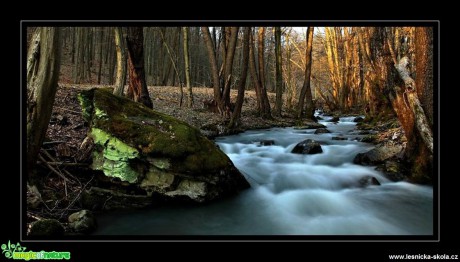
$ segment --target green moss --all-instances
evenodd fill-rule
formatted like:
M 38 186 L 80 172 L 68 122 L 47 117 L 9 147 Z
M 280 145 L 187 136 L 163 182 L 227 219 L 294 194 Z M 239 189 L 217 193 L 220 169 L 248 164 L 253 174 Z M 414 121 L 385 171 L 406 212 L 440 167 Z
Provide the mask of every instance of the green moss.
M 77 95 L 80 104 L 82 108 L 82 115 L 85 121 L 90 122 L 91 120 L 93 110 L 93 106 L 92 102 L 93 98 L 93 92 L 85 91 L 84 91 Z
M 124 143 L 116 137 L 114 137 L 100 129 L 96 128 L 91 128 L 91 136 L 93 137 L 95 145 L 96 145 L 103 150 L 95 150 L 93 153 L 93 162 L 92 167 L 96 170 L 102 170 L 106 176 L 119 178 L 123 181 L 133 183 L 137 181 L 138 173 L 131 168 L 129 161 L 140 156 L 137 150 Z
M 93 158 L 93 168 L 101 170 L 108 176 L 117 177 L 124 181 L 134 183 L 140 175 L 132 166 L 131 161 L 136 159 L 144 163 L 147 168 L 149 164 L 161 169 L 167 169 L 173 172 L 185 172 L 190 175 L 197 174 L 212 173 L 222 168 L 227 167 L 230 161 L 225 154 L 216 148 L 215 144 L 202 136 L 199 130 L 190 126 L 184 122 L 164 114 L 152 110 L 139 103 L 134 102 L 123 97 L 113 96 L 110 90 L 98 89 L 93 89 L 81 95 L 83 103 L 87 107 L 92 106 L 92 126 L 91 133 L 95 141 L 96 149 Z M 86 101 L 92 97 L 92 105 Z

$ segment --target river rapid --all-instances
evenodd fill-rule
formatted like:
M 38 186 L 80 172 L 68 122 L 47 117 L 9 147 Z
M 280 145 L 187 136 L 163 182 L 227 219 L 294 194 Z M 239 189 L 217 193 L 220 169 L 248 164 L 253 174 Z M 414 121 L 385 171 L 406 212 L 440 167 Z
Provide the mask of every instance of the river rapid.
M 431 235 L 433 231 L 433 187 L 413 184 L 405 182 L 392 182 L 371 166 L 362 166 L 353 164 L 353 158 L 358 154 L 372 149 L 373 145 L 356 141 L 360 137 L 355 129 L 354 117 L 342 117 L 338 123 L 327 122 L 328 116 L 319 122 L 324 124 L 331 133 L 321 134 L 314 134 L 315 129 L 273 128 L 264 130 L 248 131 L 237 135 L 217 138 L 216 143 L 231 159 L 235 165 L 244 175 L 252 187 L 233 197 L 201 206 L 167 206 L 138 211 L 120 212 L 111 212 L 98 217 L 99 228 L 94 234 L 103 235 Z M 321 143 L 323 154 L 303 155 L 290 153 L 295 145 L 306 139 L 313 139 Z M 375 177 L 382 185 L 363 186 L 360 179 L 367 176 Z M 260 140 L 274 140 L 274 145 L 260 146 Z M 336 136 L 347 138 L 347 140 L 331 140 Z

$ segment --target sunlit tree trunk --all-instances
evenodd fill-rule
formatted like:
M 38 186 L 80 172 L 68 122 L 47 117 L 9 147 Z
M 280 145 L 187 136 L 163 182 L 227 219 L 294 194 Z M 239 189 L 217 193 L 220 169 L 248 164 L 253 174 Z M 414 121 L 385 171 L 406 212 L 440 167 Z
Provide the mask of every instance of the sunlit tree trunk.
M 229 128 L 231 129 L 238 126 L 239 121 L 241 113 L 242 106 L 244 99 L 244 95 L 246 83 L 248 67 L 249 55 L 249 41 L 250 27 L 245 27 L 243 31 L 243 57 L 240 81 L 238 87 L 238 94 L 234 110 L 232 114 L 231 120 L 229 124 Z
M 188 92 L 188 104 L 187 102 L 188 107 L 192 107 L 193 105 L 193 93 L 190 78 L 190 70 L 189 53 L 188 34 L 188 30 L 187 26 L 182 28 L 183 32 L 183 46 L 184 58 L 185 72 L 186 84 Z
M 114 35 L 116 48 L 117 60 L 117 64 L 116 79 L 114 93 L 116 95 L 122 96 L 124 91 L 124 88 L 126 80 L 126 64 L 125 43 L 125 39 L 123 38 L 122 29 L 121 27 L 114 27 Z
M 283 102 L 282 98 L 283 90 L 282 66 L 282 61 L 281 40 L 281 28 L 279 27 L 275 27 L 275 54 L 276 70 L 275 75 L 276 73 L 276 94 L 275 111 L 275 115 L 280 117 L 281 115 Z
M 306 49 L 305 62 L 306 60 L 305 75 L 304 82 L 301 91 L 299 99 L 298 108 L 298 112 L 297 116 L 300 120 L 304 116 L 303 112 L 304 104 L 304 100 L 306 103 L 305 117 L 311 120 L 314 120 L 314 112 L 315 108 L 312 100 L 312 96 L 310 84 L 312 57 L 313 36 L 314 28 L 310 26 L 307 30 Z
M 150 108 L 154 107 L 153 106 L 151 99 L 150 99 L 145 77 L 144 61 L 143 46 L 143 27 L 128 27 L 127 29 L 128 33 L 127 38 L 128 60 L 129 78 L 128 97 L 133 100 L 141 103 Z
M 37 156 L 45 136 L 50 119 L 56 91 L 58 84 L 60 64 L 60 53 L 61 49 L 59 32 L 61 28 L 51 27 L 41 27 L 36 29 L 32 42 L 28 51 L 27 64 L 27 160 L 27 169 L 30 175 L 36 162 Z

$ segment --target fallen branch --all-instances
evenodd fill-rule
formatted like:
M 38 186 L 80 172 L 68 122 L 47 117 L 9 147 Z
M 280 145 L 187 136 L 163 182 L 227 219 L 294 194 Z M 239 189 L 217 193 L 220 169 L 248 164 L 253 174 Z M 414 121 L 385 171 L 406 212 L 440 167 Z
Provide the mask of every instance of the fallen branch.
M 51 171 L 59 176 L 65 180 L 66 182 L 70 182 L 71 181 L 60 172 L 55 169 L 55 168 L 48 164 L 48 163 L 43 157 L 40 153 L 38 156 L 39 158 Z
M 433 155 L 433 137 L 431 129 L 423 109 L 416 93 L 416 85 L 414 79 L 411 78 L 409 72 L 407 68 L 409 61 L 408 57 L 402 57 L 397 65 L 396 63 L 395 66 L 401 78 L 405 84 L 405 92 L 408 102 L 409 106 L 414 114 L 416 123 L 416 127 L 422 139 L 429 150 Z
M 54 166 L 83 166 L 85 167 L 90 165 L 88 164 L 82 163 L 78 163 L 62 162 L 46 162 L 46 163 L 46 164 Z M 42 164 L 40 163 L 45 163 L 45 162 L 44 162 L 39 161 L 36 163 Z
M 62 110 L 67 111 L 80 115 L 82 113 L 80 112 L 69 109 L 57 106 L 54 106 L 54 107 Z

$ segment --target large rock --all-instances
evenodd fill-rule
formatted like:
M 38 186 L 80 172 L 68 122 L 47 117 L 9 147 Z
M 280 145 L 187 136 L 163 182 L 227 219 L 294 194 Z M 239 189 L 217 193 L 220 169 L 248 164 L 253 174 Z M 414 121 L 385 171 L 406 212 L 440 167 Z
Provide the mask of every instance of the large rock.
M 84 119 L 90 123 L 89 135 L 94 141 L 94 149 L 92 155 L 92 169 L 101 171 L 110 178 L 110 182 L 129 188 L 138 195 L 140 191 L 147 195 L 179 200 L 202 202 L 228 195 L 249 187 L 248 183 L 226 155 L 217 148 L 215 144 L 203 136 L 200 131 L 177 119 L 149 109 L 141 104 L 122 97 L 112 95 L 111 89 L 91 89 L 80 94 L 79 99 L 82 106 Z
M 97 226 L 96 221 L 91 211 L 87 210 L 81 210 L 78 212 L 76 212 L 72 214 L 68 217 L 69 225 L 69 227 L 73 229 L 75 232 L 80 233 L 89 233 L 95 230 Z
M 292 153 L 303 154 L 313 154 L 322 153 L 323 151 L 320 144 L 316 141 L 309 139 L 308 139 L 299 143 L 293 148 Z
M 399 157 L 399 156 L 404 148 L 403 145 L 399 144 L 389 143 L 380 144 L 376 147 L 368 152 L 362 153 L 357 154 L 353 162 L 357 164 L 368 165 L 376 165 L 381 164 L 390 159 L 394 157 Z

